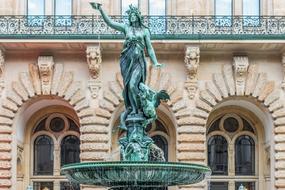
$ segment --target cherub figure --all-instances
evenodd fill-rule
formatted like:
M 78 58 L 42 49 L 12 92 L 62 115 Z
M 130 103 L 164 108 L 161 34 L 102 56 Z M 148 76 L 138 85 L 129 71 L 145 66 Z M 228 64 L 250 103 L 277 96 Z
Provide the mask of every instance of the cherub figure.
M 144 83 L 140 83 L 139 87 L 140 89 L 139 95 L 141 104 L 142 104 L 143 112 L 144 114 L 147 118 L 143 125 L 145 127 L 150 123 L 156 119 L 157 119 L 156 108 L 160 105 L 161 101 L 165 101 L 170 100 L 170 97 L 165 90 L 162 90 L 158 92 L 156 92 L 151 89 L 146 85 Z

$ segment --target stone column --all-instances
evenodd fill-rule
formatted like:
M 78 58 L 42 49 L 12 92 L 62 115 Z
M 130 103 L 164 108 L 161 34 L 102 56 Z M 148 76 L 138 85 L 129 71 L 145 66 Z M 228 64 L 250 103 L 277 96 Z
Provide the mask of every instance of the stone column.
M 106 159 L 109 149 L 109 131 L 108 127 L 109 123 L 109 120 L 103 117 L 99 117 L 99 116 L 95 114 L 95 108 L 90 110 L 92 114 L 88 117 L 81 119 L 81 127 L 80 129 L 81 133 L 80 140 L 81 138 L 81 143 L 80 147 L 81 151 L 80 157 L 82 162 L 104 161 Z M 86 51 L 86 55 L 88 67 L 89 68 L 90 78 L 88 82 L 88 87 L 91 94 L 91 98 L 98 101 L 99 93 L 101 88 L 101 84 L 100 75 L 102 59 L 100 46 L 97 44 L 93 45 L 88 45 Z M 97 187 L 91 186 L 82 186 L 82 190 L 103 190 L 104 188 Z
M 182 116 L 178 119 L 177 123 L 178 127 L 177 132 L 178 133 L 177 140 L 178 141 L 177 148 L 177 157 L 178 161 L 192 163 L 201 164 L 205 165 L 206 157 L 206 144 L 205 146 L 206 138 L 206 130 L 205 126 L 206 124 L 205 120 L 200 117 L 196 116 L 200 114 L 191 109 L 190 113 L 182 113 Z M 194 100 L 197 94 L 198 88 L 198 83 L 197 74 L 199 66 L 200 56 L 200 50 L 198 46 L 187 46 L 185 53 L 185 61 L 187 74 L 187 78 L 185 84 L 185 88 L 190 99 L 190 100 Z M 206 183 L 204 180 L 203 182 L 189 186 L 183 186 L 179 189 L 186 190 L 202 190 L 206 187 Z M 194 103 L 193 101 L 190 102 Z

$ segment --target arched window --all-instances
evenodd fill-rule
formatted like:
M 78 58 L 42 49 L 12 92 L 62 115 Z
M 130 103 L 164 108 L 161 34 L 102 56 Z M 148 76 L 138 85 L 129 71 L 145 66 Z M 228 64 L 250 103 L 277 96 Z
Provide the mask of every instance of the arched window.
M 256 155 L 254 136 L 256 136 L 256 132 L 252 124 L 246 119 L 240 115 L 233 113 L 228 113 L 220 116 L 213 121 L 208 128 L 207 135 L 209 136 L 207 144 L 208 144 L 208 164 L 212 170 L 212 175 L 210 180 L 209 187 L 212 190 L 237 190 L 243 186 L 248 190 L 255 190 L 257 185 L 258 175 L 255 171 L 255 153 Z
M 79 128 L 75 121 L 67 116 L 63 114 L 59 113 L 53 113 L 41 119 L 35 127 L 33 131 L 34 144 L 33 157 L 33 175 L 31 176 L 31 180 L 33 185 L 33 189 L 37 190 L 41 190 L 46 188 L 50 190 L 80 190 L 79 185 L 70 184 L 67 180 L 65 176 L 60 174 L 60 169 L 63 165 L 81 161 L 79 158 L 80 151 Z
M 139 7 L 139 3 L 138 0 L 121 0 L 121 13 L 122 15 L 126 15 L 126 11 L 128 10 L 129 6 L 130 5 L 132 4 L 134 6 Z
M 228 144 L 226 140 L 223 136 L 217 135 L 210 137 L 210 139 L 208 141 L 208 164 L 209 166 L 212 170 L 212 175 L 227 175 L 228 173 Z
M 68 164 L 79 162 L 80 162 L 79 153 L 80 155 L 80 142 L 79 138 L 73 135 L 69 135 L 64 138 L 61 143 L 61 166 Z
M 164 156 L 167 161 L 168 159 L 168 143 L 166 138 L 160 135 L 156 135 L 152 137 L 153 142 L 154 140 L 154 144 L 155 144 L 164 152 Z
M 37 137 L 34 143 L 34 175 L 53 175 L 53 158 L 54 160 L 53 150 L 54 148 L 52 140 L 49 136 L 45 135 L 40 135 L 42 136 Z
M 235 143 L 235 171 L 236 175 L 254 175 L 255 173 L 255 145 L 254 141 L 250 136 L 244 135 L 238 138 Z

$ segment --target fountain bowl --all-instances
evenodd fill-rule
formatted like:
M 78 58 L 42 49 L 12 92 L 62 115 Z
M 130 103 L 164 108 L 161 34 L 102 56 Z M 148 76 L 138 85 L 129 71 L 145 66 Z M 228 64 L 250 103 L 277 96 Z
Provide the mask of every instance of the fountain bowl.
M 123 189 L 127 187 L 132 187 L 135 189 L 141 189 L 151 187 L 164 187 L 182 185 L 187 185 L 197 183 L 203 180 L 206 176 L 211 174 L 211 170 L 206 166 L 201 165 L 175 162 L 146 162 L 138 161 L 140 162 L 128 161 L 119 161 L 117 162 L 86 162 L 66 165 L 62 167 L 61 172 L 66 175 L 69 180 L 74 183 L 107 187 L 111 189 Z

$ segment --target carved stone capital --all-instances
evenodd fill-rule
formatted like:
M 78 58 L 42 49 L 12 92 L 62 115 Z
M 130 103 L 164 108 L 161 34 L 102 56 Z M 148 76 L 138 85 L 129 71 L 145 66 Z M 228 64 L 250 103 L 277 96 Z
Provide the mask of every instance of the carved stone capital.
M 2 77 L 4 70 L 5 59 L 3 50 L 0 49 L 0 79 Z
M 199 47 L 195 46 L 187 46 L 186 48 L 185 57 L 184 61 L 185 61 L 187 72 L 187 80 L 197 80 L 197 78 L 196 78 L 199 65 L 200 59 L 200 51 Z
M 93 79 L 97 79 L 99 76 L 99 75 L 101 68 L 101 64 L 102 60 L 101 51 L 100 47 L 96 45 L 91 45 L 93 46 L 87 46 L 86 53 L 87 61 L 90 74 Z
M 41 83 L 42 89 L 42 93 L 45 94 L 50 94 L 52 78 L 53 74 L 54 63 L 53 56 L 39 56 L 38 59 L 38 63 L 37 63 L 39 71 Z
M 98 97 L 100 89 L 101 89 L 101 85 L 102 85 L 100 81 L 92 79 L 88 81 L 88 88 L 89 88 L 91 93 L 91 97 L 95 99 L 96 98 Z
M 236 91 L 237 95 L 244 95 L 245 89 L 246 81 L 249 65 L 248 57 L 246 56 L 234 56 L 233 59 L 233 66 L 235 79 Z

